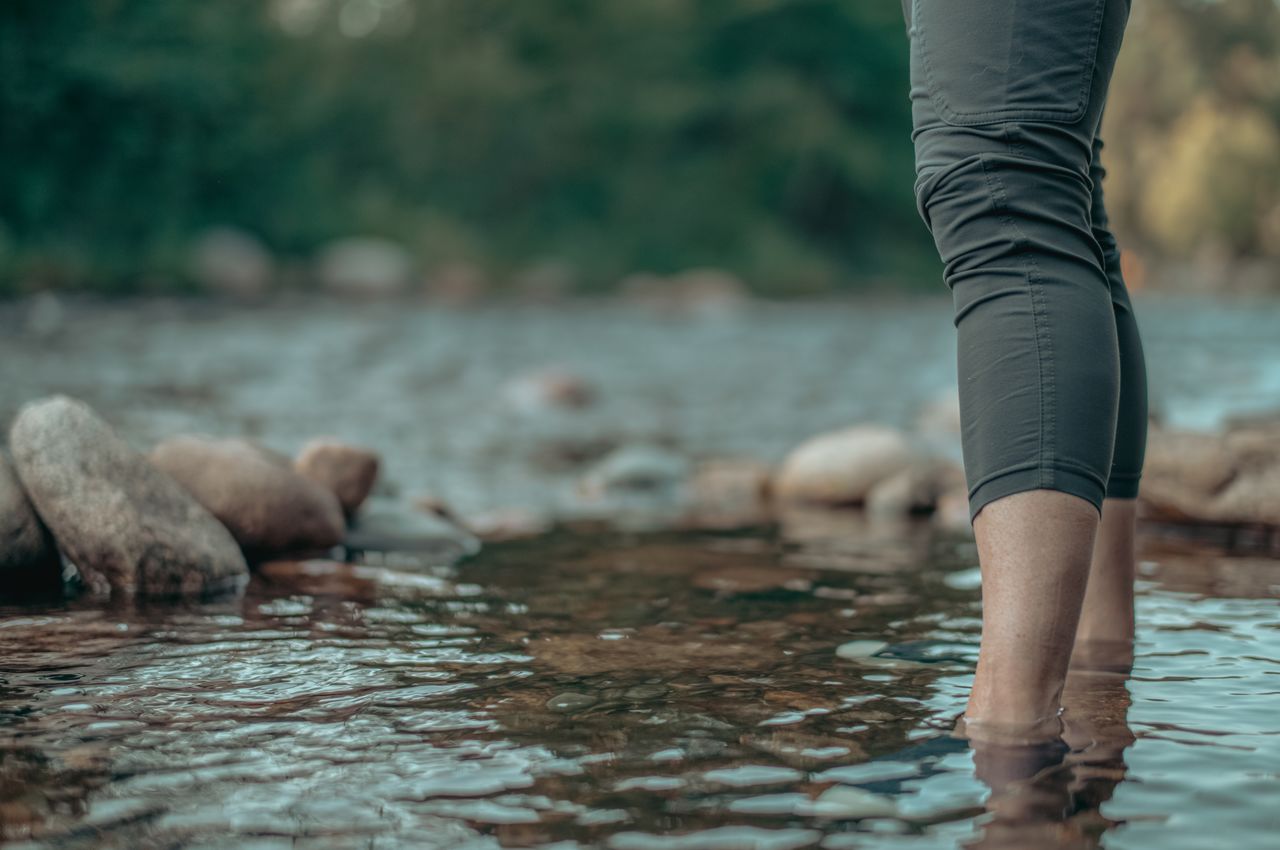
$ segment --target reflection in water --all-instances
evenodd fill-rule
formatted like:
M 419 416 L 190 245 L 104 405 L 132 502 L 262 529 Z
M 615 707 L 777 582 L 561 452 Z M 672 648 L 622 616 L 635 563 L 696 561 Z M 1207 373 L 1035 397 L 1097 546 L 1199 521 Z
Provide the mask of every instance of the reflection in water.
M 971 746 L 950 733 L 967 695 L 979 628 L 973 545 L 921 525 L 868 522 L 846 516 L 795 514 L 775 528 L 745 533 L 575 533 L 495 547 L 457 568 L 274 564 L 255 578 L 245 598 L 201 606 L 98 610 L 75 604 L 0 610 L 0 836 L 26 848 L 542 847 L 679 848 L 1197 847 L 1230 829 L 1234 847 L 1267 846 L 1276 828 L 1274 766 L 1280 759 L 1274 721 L 1276 606 L 1266 596 L 1276 570 L 1215 556 L 1179 556 L 1161 552 L 1144 567 L 1139 603 L 1141 630 L 1133 676 L 1075 671 L 1066 693 L 1065 747 L 1018 752 Z
M 1129 676 L 1106 672 L 1073 671 L 1064 690 L 1063 739 L 1042 744 L 1005 746 L 973 742 L 975 773 L 991 790 L 985 806 L 992 817 L 985 823 L 980 837 L 965 846 L 987 850 L 1030 847 L 1078 850 L 1099 847 L 1102 834 L 1116 823 L 1101 815 L 1100 806 L 1110 799 L 1125 775 L 1124 750 L 1136 740 L 1126 720 L 1131 699 L 1126 686 Z

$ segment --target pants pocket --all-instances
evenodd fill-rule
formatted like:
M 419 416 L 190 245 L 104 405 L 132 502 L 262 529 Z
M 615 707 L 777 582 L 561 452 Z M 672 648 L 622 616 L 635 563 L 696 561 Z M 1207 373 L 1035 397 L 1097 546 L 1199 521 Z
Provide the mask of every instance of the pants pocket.
M 1039 120 L 1074 124 L 1087 110 L 1106 0 L 911 0 L 913 39 L 931 100 L 939 116 L 949 124 L 968 125 L 1014 120 Z

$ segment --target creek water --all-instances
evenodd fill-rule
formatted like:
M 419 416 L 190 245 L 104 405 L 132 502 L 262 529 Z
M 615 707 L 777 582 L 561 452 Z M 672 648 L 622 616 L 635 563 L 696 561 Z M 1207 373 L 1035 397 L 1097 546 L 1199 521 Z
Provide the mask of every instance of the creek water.
M 736 532 L 633 533 L 591 529 L 497 545 L 456 566 L 273 564 L 258 574 L 242 599 L 110 611 L 75 603 L 0 611 L 2 749 L 0 753 L 0 823 L 14 848 L 655 848 L 1055 847 L 1182 848 L 1275 846 L 1280 755 L 1277 562 L 1146 542 L 1141 566 L 1138 658 L 1132 674 L 1076 675 L 1067 690 L 1066 733 L 1071 752 L 972 747 L 950 733 L 966 694 L 979 630 L 979 592 L 973 544 L 917 522 L 875 523 L 848 513 L 797 513 L 771 526 Z
M 740 848 L 1272 848 L 1279 828 L 1280 561 L 1148 537 L 1140 571 L 1138 656 L 1132 675 L 1075 676 L 1066 694 L 1068 751 L 976 749 L 951 734 L 971 677 L 981 617 L 974 544 L 925 522 L 872 522 L 855 513 L 797 513 L 739 531 L 632 532 L 593 525 L 488 547 L 458 564 L 385 556 L 364 564 L 268 564 L 240 597 L 198 604 L 106 608 L 88 599 L 0 607 L 0 843 L 17 848 L 606 848 L 610 850 L 736 850 Z M 865 419 L 908 425 L 922 405 L 954 383 L 954 341 L 946 302 L 932 300 L 767 306 L 705 317 L 648 315 L 606 304 L 428 309 L 419 305 L 301 302 L 246 309 L 197 302 L 69 303 L 53 322 L 30 323 L 20 304 L 0 308 L 0 413 L 7 419 L 24 400 L 57 391 L 86 398 L 138 446 L 184 430 L 252 436 L 289 451 L 314 434 L 333 433 L 384 453 L 383 498 L 434 494 L 466 514 L 513 505 L 573 513 L 577 478 L 603 450 L 637 440 L 658 441 L 692 457 L 776 458 L 809 434 Z M 1203 426 L 1280 404 L 1280 301 L 1139 300 L 1156 412 L 1175 425 Z M 599 390 L 595 403 L 573 411 L 526 408 L 504 387 L 526 370 L 547 364 L 566 366 Z

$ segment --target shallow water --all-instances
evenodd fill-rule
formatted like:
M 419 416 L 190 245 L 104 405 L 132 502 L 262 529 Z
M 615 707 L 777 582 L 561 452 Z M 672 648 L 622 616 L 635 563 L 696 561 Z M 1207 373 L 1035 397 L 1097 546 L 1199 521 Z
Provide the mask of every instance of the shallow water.
M 966 695 L 980 622 L 974 547 L 921 523 L 869 524 L 853 514 L 796 513 L 767 528 L 735 533 L 627 533 L 596 529 L 495 546 L 456 567 L 270 565 L 256 576 L 245 597 L 195 607 L 102 611 L 78 605 L 1 610 L 0 821 L 14 848 L 370 848 L 603 847 L 612 850 L 756 848 L 1094 847 L 1139 848 L 1274 847 L 1280 816 L 1277 629 L 1280 562 L 1143 545 L 1138 660 L 1132 677 L 1080 677 L 1069 690 L 1068 754 L 973 749 L 948 733 Z
M 183 431 L 256 438 L 291 453 L 310 437 L 326 433 L 375 448 L 384 455 L 384 490 L 442 498 L 465 516 L 510 506 L 576 514 L 583 509 L 575 485 L 583 469 L 615 445 L 659 441 L 695 459 L 737 457 L 774 461 L 812 434 L 866 420 L 910 426 L 922 405 L 955 387 L 955 335 L 949 298 L 927 298 L 755 304 L 705 315 L 665 315 L 609 301 L 449 308 L 406 302 L 360 304 L 312 299 L 275 302 L 256 309 L 203 301 L 68 302 L 58 326 L 35 333 L 23 303 L 0 304 L 0 421 L 6 424 L 24 401 L 59 391 L 88 401 L 140 448 Z M 1152 411 L 1177 427 L 1213 428 L 1227 415 L 1280 408 L 1280 298 L 1138 297 L 1137 308 L 1149 362 Z M 548 410 L 512 399 L 511 381 L 546 367 L 566 368 L 598 390 L 593 404 L 573 410 Z M 958 458 L 958 439 L 946 444 Z

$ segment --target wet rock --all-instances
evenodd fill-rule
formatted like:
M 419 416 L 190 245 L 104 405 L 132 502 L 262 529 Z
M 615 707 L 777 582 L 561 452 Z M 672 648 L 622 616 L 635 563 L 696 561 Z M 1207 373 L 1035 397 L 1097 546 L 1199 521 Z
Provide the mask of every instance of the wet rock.
M 786 458 L 775 479 L 773 492 L 780 500 L 836 505 L 862 503 L 876 483 L 908 467 L 914 454 L 907 438 L 896 429 L 877 425 L 862 425 L 817 436 L 801 444 Z
M 222 227 L 206 230 L 196 241 L 191 252 L 190 271 L 200 285 L 210 292 L 240 299 L 253 299 L 263 297 L 270 290 L 275 274 L 275 264 L 271 254 L 258 238 L 247 232 L 235 228 Z
M 368 497 L 378 476 L 380 460 L 377 454 L 369 450 L 328 439 L 317 439 L 309 442 L 303 447 L 294 463 L 295 470 L 301 475 L 333 493 L 348 518 L 352 517 Z
M 8 458 L 0 452 L 0 595 L 7 592 L 58 588 L 61 581 L 61 560 L 52 536 L 39 517 Z
M 407 251 L 396 242 L 378 237 L 350 237 L 332 242 L 322 252 L 319 259 L 317 273 L 322 286 L 331 293 L 348 296 L 384 297 L 402 294 L 409 286 L 413 271 L 413 261 Z
M 690 465 L 683 456 L 657 446 L 641 445 L 630 445 L 618 449 L 608 455 L 589 471 L 582 481 L 582 491 L 590 495 L 606 495 L 612 493 L 651 493 L 674 490 L 686 482 L 690 473 Z
M 1166 521 L 1234 524 L 1257 523 L 1280 526 L 1280 441 L 1275 430 L 1265 426 L 1243 427 L 1223 434 L 1180 433 L 1153 429 L 1150 434 L 1140 494 L 1147 517 Z
M 324 550 L 341 542 L 345 526 L 341 507 L 335 494 L 294 471 L 288 459 L 246 440 L 183 436 L 159 443 L 150 453 L 151 464 L 173 477 L 229 529 L 244 551 L 256 557 L 283 552 Z
M 480 542 L 472 533 L 438 514 L 422 512 L 396 500 L 377 498 L 369 501 L 357 516 L 344 541 L 347 548 L 360 551 L 415 553 L 447 561 L 479 551 Z
M 596 399 L 596 388 L 583 377 L 569 370 L 560 368 L 546 368 L 515 378 L 503 388 L 503 397 L 512 408 L 523 413 L 533 413 L 550 410 L 568 410 L 584 408 L 591 405 Z
M 869 513 L 880 516 L 900 516 L 934 511 L 941 495 L 959 484 L 963 484 L 963 470 L 950 462 L 937 459 L 927 459 L 915 462 L 876 483 L 867 494 L 865 506 Z
M 596 704 L 597 700 L 593 695 L 571 692 L 565 692 L 552 697 L 547 701 L 546 706 L 551 711 L 566 713 L 570 713 L 586 709 Z
M 15 466 L 33 504 L 61 549 L 78 568 L 87 585 L 100 592 L 150 596 L 193 595 L 240 587 L 248 573 L 245 561 L 231 534 L 176 481 L 150 464 L 127 445 L 86 404 L 61 396 L 26 405 L 15 420 L 10 436 Z

